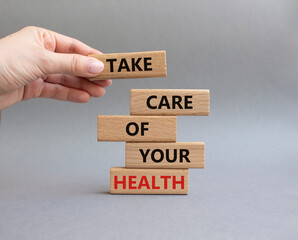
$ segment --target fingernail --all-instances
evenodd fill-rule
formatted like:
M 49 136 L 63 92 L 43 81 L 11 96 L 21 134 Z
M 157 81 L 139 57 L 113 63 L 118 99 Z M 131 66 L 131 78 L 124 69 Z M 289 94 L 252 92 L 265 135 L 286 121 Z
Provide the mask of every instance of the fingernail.
M 104 68 L 104 66 L 103 62 L 100 61 L 95 59 L 90 59 L 87 64 L 87 72 L 93 74 L 98 74 L 102 72 Z

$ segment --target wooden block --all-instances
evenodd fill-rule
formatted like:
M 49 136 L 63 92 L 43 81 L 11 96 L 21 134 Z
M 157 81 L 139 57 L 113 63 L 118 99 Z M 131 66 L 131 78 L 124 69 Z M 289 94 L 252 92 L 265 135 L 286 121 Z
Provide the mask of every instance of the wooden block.
M 188 169 L 131 169 L 119 167 L 114 167 L 110 169 L 110 193 L 115 194 L 188 194 Z
M 166 51 L 148 51 L 146 52 L 117 53 L 104 54 L 94 55 L 89 55 L 98 59 L 104 63 L 104 69 L 102 73 L 95 77 L 88 79 L 91 80 L 118 79 L 127 78 L 134 78 L 163 77 L 167 77 L 166 60 Z
M 210 95 L 209 90 L 193 89 L 184 89 L 186 90 L 178 89 L 132 89 L 130 93 L 131 94 L 130 103 L 130 114 L 133 115 L 200 115 L 205 116 L 209 115 Z
M 130 168 L 204 168 L 204 150 L 205 144 L 201 142 L 177 142 L 175 143 L 126 143 L 126 155 L 125 160 L 126 162 L 125 167 Z
M 122 141 L 145 142 L 176 142 L 177 117 L 169 116 L 165 117 L 157 116 L 108 116 L 98 115 L 98 141 Z

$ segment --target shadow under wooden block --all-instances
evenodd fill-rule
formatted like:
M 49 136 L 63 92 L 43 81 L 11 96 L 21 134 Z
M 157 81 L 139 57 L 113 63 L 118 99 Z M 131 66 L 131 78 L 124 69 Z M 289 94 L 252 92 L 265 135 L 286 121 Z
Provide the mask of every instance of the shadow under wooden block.
M 115 79 L 132 78 L 167 77 L 166 58 L 166 51 L 148 51 L 146 52 L 117 53 L 104 54 L 92 55 L 89 56 L 96 58 L 104 63 L 104 70 L 99 75 L 89 79 L 90 81 L 96 80 Z
M 98 115 L 98 141 L 119 141 L 142 142 L 176 142 L 177 122 L 177 117 L 171 116 L 164 117 L 162 116 L 132 116 L 114 115 L 110 116 L 106 115 Z
M 205 144 L 202 142 L 187 142 L 165 143 L 159 143 L 126 143 L 125 160 L 125 167 L 130 168 L 192 168 L 204 168 L 204 163 L 205 153 L 204 155 Z
M 131 169 L 120 167 L 112 167 L 110 170 L 110 193 L 115 194 L 188 194 L 189 182 L 188 169 Z
M 131 89 L 130 96 L 131 94 L 130 103 L 130 114 L 133 115 L 188 115 L 205 116 L 209 115 L 210 107 L 210 94 L 209 90 L 197 89 Z

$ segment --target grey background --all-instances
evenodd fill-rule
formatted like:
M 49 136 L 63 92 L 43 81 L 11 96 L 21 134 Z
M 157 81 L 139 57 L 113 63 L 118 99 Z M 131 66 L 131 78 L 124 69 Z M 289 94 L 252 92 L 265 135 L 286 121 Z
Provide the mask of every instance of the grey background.
M 167 53 L 168 78 L 115 80 L 105 96 L 85 104 L 78 104 L 40 99 L 36 99 L 20 103 L 3 111 L 0 133 L 0 239 L 65 239 L 282 239 L 298 239 L 298 158 L 297 104 L 298 100 L 298 21 L 298 1 L 279 0 L 261 0 L 147 1 L 107 1 L 39 1 L 35 0 L 19 1 L 0 1 L 0 33 L 3 37 L 27 25 L 37 25 L 74 37 L 104 52 L 122 52 L 166 49 Z M 178 117 L 178 141 L 204 141 L 206 145 L 206 169 L 190 169 L 190 191 L 188 196 L 120 196 L 109 195 L 109 167 L 124 165 L 124 143 L 97 143 L 96 138 L 96 114 L 129 114 L 129 92 L 131 88 L 203 88 L 211 90 L 211 113 L 209 117 Z

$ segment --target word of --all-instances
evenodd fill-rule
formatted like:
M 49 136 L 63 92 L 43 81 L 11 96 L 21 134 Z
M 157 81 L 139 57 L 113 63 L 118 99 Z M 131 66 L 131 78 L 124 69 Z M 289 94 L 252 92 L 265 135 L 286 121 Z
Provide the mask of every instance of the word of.
M 134 136 L 138 134 L 139 133 L 139 129 L 140 129 L 138 124 L 134 122 L 131 122 L 127 124 L 126 129 L 126 133 L 131 136 Z M 149 126 L 149 122 L 141 122 L 141 136 L 144 136 L 144 132 L 150 130 L 144 126 Z M 131 125 L 132 126 L 134 127 L 134 131 L 132 133 L 131 129 Z

